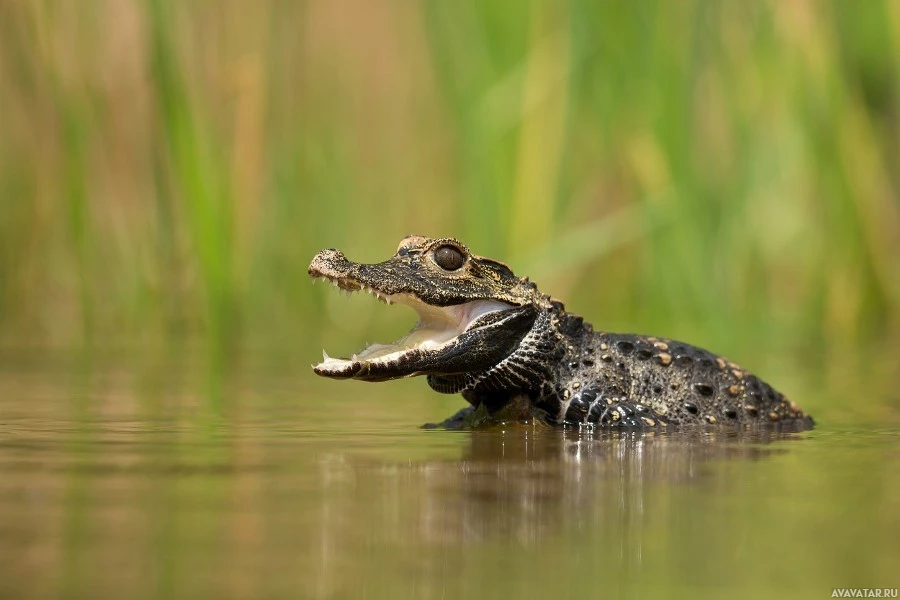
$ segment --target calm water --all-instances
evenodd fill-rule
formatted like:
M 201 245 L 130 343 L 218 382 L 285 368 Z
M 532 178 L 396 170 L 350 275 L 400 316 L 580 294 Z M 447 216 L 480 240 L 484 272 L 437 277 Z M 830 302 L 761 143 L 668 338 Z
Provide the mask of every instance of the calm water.
M 233 378 L 217 389 L 186 366 L 127 367 L 102 361 L 6 352 L 0 364 L 0 597 L 169 598 L 378 598 L 723 597 L 829 597 L 835 587 L 897 588 L 900 583 L 900 431 L 889 409 L 876 418 L 821 417 L 815 431 L 780 435 L 591 435 L 525 427 L 492 432 L 449 432 L 418 429 L 420 423 L 442 419 L 461 406 L 459 398 L 434 395 L 421 380 L 380 385 L 312 380 L 306 367 Z

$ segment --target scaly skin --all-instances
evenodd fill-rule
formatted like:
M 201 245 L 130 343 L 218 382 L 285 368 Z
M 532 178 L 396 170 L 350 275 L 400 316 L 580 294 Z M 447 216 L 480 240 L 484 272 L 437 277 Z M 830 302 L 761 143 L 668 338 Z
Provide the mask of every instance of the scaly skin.
M 584 335 L 580 343 L 573 344 L 559 364 L 556 379 L 560 384 L 542 394 L 538 403 L 550 415 L 555 408 L 555 422 L 578 423 L 596 423 L 612 427 L 663 428 L 670 424 L 769 423 L 791 422 L 801 428 L 811 426 L 813 421 L 795 405 L 766 383 L 724 358 L 688 344 L 658 338 L 626 334 L 597 333 Z
M 415 302 L 434 307 L 461 307 L 467 302 L 491 301 L 503 308 L 474 320 L 457 339 L 436 349 L 415 348 L 389 359 L 330 359 L 315 369 L 322 376 L 376 381 L 427 374 L 429 386 L 441 393 L 461 393 L 474 409 L 493 415 L 533 418 L 547 423 L 641 429 L 659 429 L 689 425 L 770 425 L 804 430 L 814 424 L 809 416 L 766 383 L 725 358 L 681 342 L 646 336 L 597 332 L 580 317 L 566 312 L 562 303 L 540 293 L 527 278 L 517 278 L 504 264 L 474 255 L 454 239 L 404 238 L 394 258 L 374 266 L 351 263 L 337 250 L 322 250 L 309 267 L 310 276 L 326 278 L 346 290 L 366 289 L 389 298 L 415 297 Z M 440 265 L 449 252 L 455 260 L 447 270 Z M 444 424 L 451 425 L 465 422 L 457 416 Z

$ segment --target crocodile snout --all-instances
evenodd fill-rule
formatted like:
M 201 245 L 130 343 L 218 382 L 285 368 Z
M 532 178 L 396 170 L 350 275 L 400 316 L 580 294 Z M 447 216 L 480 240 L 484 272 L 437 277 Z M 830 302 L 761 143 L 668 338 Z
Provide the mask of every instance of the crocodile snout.
M 329 278 L 340 277 L 346 277 L 352 263 L 347 259 L 341 251 L 333 248 L 329 248 L 321 251 L 315 255 L 308 268 L 308 274 L 312 277 L 325 277 Z

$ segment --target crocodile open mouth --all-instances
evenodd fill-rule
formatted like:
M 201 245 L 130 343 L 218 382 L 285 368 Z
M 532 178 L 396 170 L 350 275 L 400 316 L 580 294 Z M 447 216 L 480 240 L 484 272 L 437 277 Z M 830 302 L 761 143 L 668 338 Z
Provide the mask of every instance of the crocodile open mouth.
M 386 304 L 400 304 L 412 307 L 419 314 L 419 320 L 408 334 L 389 344 L 374 344 L 348 358 L 332 358 L 323 349 L 323 361 L 313 367 L 316 373 L 323 376 L 339 378 L 353 377 L 367 366 L 396 364 L 410 354 L 425 351 L 438 351 L 452 344 L 461 334 L 478 325 L 477 321 L 486 315 L 515 308 L 512 304 L 490 299 L 478 299 L 455 305 L 441 307 L 429 305 L 410 293 L 387 294 L 350 278 L 339 277 L 319 271 L 311 272 L 314 280 L 323 280 L 348 293 L 367 292 Z

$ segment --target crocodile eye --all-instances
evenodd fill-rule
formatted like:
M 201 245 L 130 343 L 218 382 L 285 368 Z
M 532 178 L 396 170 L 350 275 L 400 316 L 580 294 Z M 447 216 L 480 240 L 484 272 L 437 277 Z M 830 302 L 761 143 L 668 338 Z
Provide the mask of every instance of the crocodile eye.
M 450 245 L 444 245 L 435 250 L 433 254 L 434 261 L 443 269 L 449 271 L 455 271 L 462 267 L 465 261 L 465 257 L 459 249 Z

